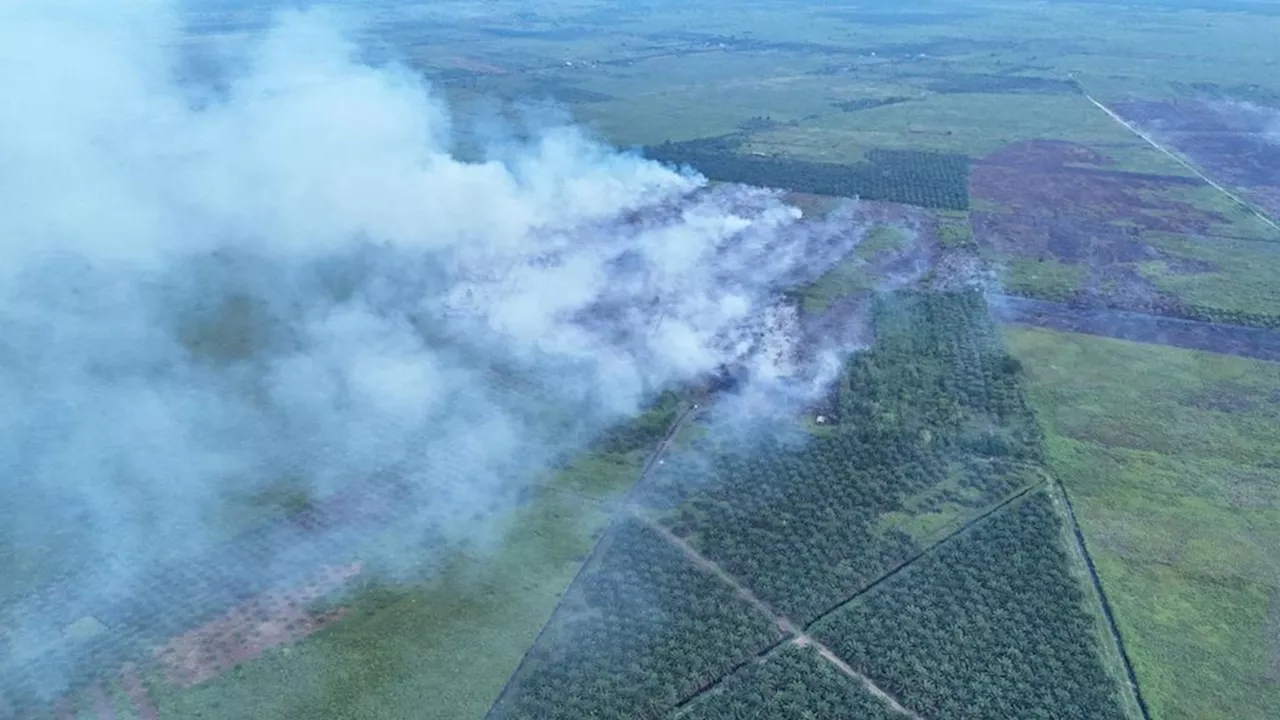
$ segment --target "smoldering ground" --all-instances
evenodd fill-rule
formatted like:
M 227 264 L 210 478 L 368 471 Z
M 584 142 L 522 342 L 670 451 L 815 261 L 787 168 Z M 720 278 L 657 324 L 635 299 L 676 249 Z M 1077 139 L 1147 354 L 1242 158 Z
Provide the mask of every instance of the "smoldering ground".
M 831 373 L 832 354 L 798 356 L 777 292 L 788 283 L 814 277 L 861 239 L 856 209 L 811 223 L 771 191 L 707 184 L 705 179 L 610 150 L 570 125 L 525 129 L 472 163 L 454 159 L 450 115 L 427 83 L 399 64 L 365 65 L 335 15 L 318 10 L 282 14 L 269 32 L 243 48 L 215 92 L 179 81 L 180 18 L 170 4 L 86 2 L 13 2 L 0 9 L 0 72 L 7 99 L 0 106 L 0 441 L 4 578 L 0 631 L 9 671 L 52 656 L 39 682 L 52 681 L 69 651 L 57 650 L 67 621 L 139 603 L 155 567 L 211 558 L 253 522 L 256 503 L 285 491 L 319 503 L 371 479 L 394 478 L 397 510 L 415 518 L 403 547 L 497 546 L 502 540 L 501 512 L 548 467 L 663 390 L 732 363 L 752 368 L 756 397 L 803 396 Z M 283 551 L 254 561 L 252 572 L 285 572 L 302 554 Z M 376 560 L 393 571 L 400 559 L 393 548 Z

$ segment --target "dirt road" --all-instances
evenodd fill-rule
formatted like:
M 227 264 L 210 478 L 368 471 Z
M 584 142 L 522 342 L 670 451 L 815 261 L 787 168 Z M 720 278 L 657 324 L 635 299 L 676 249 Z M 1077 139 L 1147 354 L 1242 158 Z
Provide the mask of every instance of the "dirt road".
M 625 509 L 635 518 L 659 534 L 669 543 L 680 550 L 690 561 L 714 575 L 730 587 L 741 597 L 762 613 L 769 617 L 783 632 L 793 636 L 792 642 L 800 647 L 813 646 L 822 658 L 838 669 L 843 674 L 861 683 L 867 691 L 879 698 L 894 711 L 915 720 L 923 720 L 920 716 L 906 708 L 892 696 L 874 684 L 870 679 L 853 669 L 826 646 L 805 632 L 793 622 L 775 611 L 713 561 L 702 555 L 684 540 L 660 524 L 647 517 L 637 508 L 629 506 Z
M 1193 173 L 1202 180 L 1250 212 L 1267 225 L 1276 230 L 1280 230 L 1280 225 L 1238 195 L 1212 179 L 1192 164 L 1125 119 L 1082 89 L 1082 93 L 1085 98 L 1115 121 L 1157 150 L 1175 161 Z M 1073 74 L 1072 80 L 1076 80 Z

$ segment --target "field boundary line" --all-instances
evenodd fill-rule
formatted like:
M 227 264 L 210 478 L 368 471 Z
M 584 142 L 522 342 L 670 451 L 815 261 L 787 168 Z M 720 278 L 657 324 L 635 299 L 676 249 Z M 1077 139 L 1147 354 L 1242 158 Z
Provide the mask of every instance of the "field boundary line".
M 966 522 L 888 571 L 866 586 L 820 613 L 803 626 L 806 632 L 820 622 L 899 574 L 919 560 L 955 538 L 1036 489 L 1044 486 L 1045 482 L 1035 482 L 1025 486 Z
M 1112 119 L 1154 148 L 1175 161 L 1196 175 L 1202 180 L 1252 214 L 1274 230 L 1280 231 L 1280 225 L 1250 203 L 1208 176 L 1192 163 L 1163 145 L 1128 121 L 1088 93 L 1081 82 L 1075 76 L 1073 72 L 1068 77 L 1076 84 L 1084 98 L 1108 115 Z
M 526 667 L 533 652 L 538 646 L 563 609 L 567 596 L 579 582 L 600 552 L 607 545 L 620 518 L 624 516 L 632 495 L 645 480 L 656 465 L 659 458 L 666 452 L 677 433 L 701 406 L 697 402 L 683 409 L 671 424 L 661 440 L 644 464 L 636 481 L 628 490 L 621 501 L 595 500 L 604 508 L 612 507 L 613 511 L 600 536 L 561 595 L 552 612 L 491 704 L 483 717 L 484 720 L 496 720 L 498 708 L 509 695 L 522 671 Z M 585 501 L 585 496 L 577 493 L 571 493 Z
M 1100 603 L 1107 628 L 1118 651 L 1127 676 L 1129 685 L 1144 720 L 1151 720 L 1150 710 L 1141 692 L 1139 683 L 1122 636 L 1116 623 L 1112 608 L 1097 572 L 1095 564 L 1088 550 L 1086 540 L 1077 520 L 1071 500 L 1065 487 L 1057 478 L 1051 478 L 1050 483 L 1054 491 L 1062 500 L 1078 554 L 1083 560 Z
M 785 616 L 780 614 L 760 599 L 746 586 L 712 560 L 701 554 L 686 541 L 633 507 L 627 507 L 628 512 L 636 519 L 660 535 L 664 540 L 682 553 L 687 560 L 703 571 L 711 573 L 757 610 L 771 619 L 788 637 L 766 649 L 764 654 L 785 643 L 790 642 L 798 645 L 814 647 L 820 656 L 844 675 L 861 683 L 867 691 L 887 705 L 892 711 L 915 720 L 924 719 L 906 707 L 893 696 L 879 687 L 869 678 L 853 669 L 820 641 L 814 638 Z M 686 698 L 676 705 L 677 710 L 684 708 L 700 696 L 745 665 L 763 656 L 757 652 L 756 657 L 748 660 L 714 681 L 705 688 Z

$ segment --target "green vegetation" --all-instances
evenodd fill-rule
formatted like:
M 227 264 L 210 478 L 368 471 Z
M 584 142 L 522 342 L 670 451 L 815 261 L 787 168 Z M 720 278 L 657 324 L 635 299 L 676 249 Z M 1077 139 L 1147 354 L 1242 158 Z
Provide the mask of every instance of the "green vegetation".
M 760 662 L 753 662 L 726 679 L 721 686 L 694 701 L 679 717 L 685 720 L 746 720 L 752 718 L 776 720 L 804 720 L 834 718 L 855 718 L 859 720 L 900 720 L 902 716 L 890 711 L 884 702 L 867 692 L 859 681 L 845 676 L 831 664 L 820 657 L 814 648 L 788 644 Z
M 934 208 L 961 210 L 968 208 L 968 158 L 962 155 L 902 150 L 872 149 L 865 153 L 865 160 L 844 165 L 740 154 L 741 138 L 726 136 L 701 140 L 661 144 L 647 149 L 647 157 L 667 163 L 692 166 L 712 180 L 782 188 L 800 192 L 899 202 Z
M 939 295 L 906 294 L 877 299 L 875 315 L 876 346 L 852 358 L 832 400 L 831 417 L 841 419 L 798 447 L 786 440 L 758 442 L 754 448 L 704 446 L 698 452 L 672 458 L 644 490 L 645 501 L 669 511 L 665 523 L 780 611 L 800 623 L 816 617 L 919 551 L 913 529 L 923 535 L 977 513 L 1026 483 L 1024 464 L 1040 459 L 1037 430 L 1018 390 L 1018 364 L 1004 353 L 985 316 L 985 303 L 977 293 Z M 926 527 L 910 525 L 909 516 L 933 514 Z
M 688 430 L 686 453 L 669 461 L 646 499 L 668 513 L 661 520 L 795 620 L 813 618 L 1037 478 L 1044 453 L 1071 493 L 1148 702 L 1157 718 L 1280 718 L 1280 503 L 1275 484 L 1280 381 L 1275 365 L 1024 329 L 1007 334 L 1032 379 L 1031 398 L 1049 435 L 1043 446 L 1019 388 L 1022 367 L 1003 352 L 973 296 L 907 296 L 875 303 L 877 348 L 853 358 L 806 444 L 777 440 L 753 448 L 724 446 Z M 1024 4 L 922 1 L 888 13 L 772 0 L 745 4 L 609 4 L 587 0 L 525 8 L 498 1 L 484 8 L 379 8 L 368 32 L 401 48 L 463 112 L 487 113 L 488 96 L 556 98 L 611 143 L 648 146 L 661 159 L 692 164 L 713 177 L 946 208 L 936 232 L 944 249 L 973 247 L 967 216 L 969 160 L 1030 138 L 1070 140 L 1107 154 L 1118 169 L 1184 176 L 1188 173 L 1075 94 L 1071 71 L 1099 98 L 1205 95 L 1269 102 L 1280 95 L 1274 64 L 1274 8 L 1251 0 L 1138 0 L 1101 11 L 1092 0 Z M 477 718 L 494 698 L 608 523 L 608 514 L 677 408 L 665 401 L 634 426 L 620 428 L 559 468 L 553 480 L 511 516 L 500 549 L 454 556 L 420 580 L 356 592 L 343 622 L 189 691 L 154 683 L 163 717 L 360 718 Z M 1008 709 L 1014 718 L 1049 714 L 1051 699 L 1114 716 L 1077 607 L 1083 602 L 1065 577 L 1039 495 L 934 551 L 827 622 L 862 612 L 877 624 L 840 629 L 850 651 L 927 718 Z M 751 611 L 641 527 L 629 523 L 574 589 L 566 606 L 604 608 L 554 624 L 518 679 L 512 709 L 530 713 L 568 699 L 570 717 L 624 716 L 668 708 L 771 638 Z M 1140 234 L 1159 254 L 1112 262 L 1101 242 L 1081 244 L 1094 267 L 1012 253 L 1003 279 L 1012 292 L 1055 299 L 1132 274 L 1136 298 L 1172 296 L 1182 316 L 1275 327 L 1280 311 L 1270 250 L 1248 241 Z M 803 650 L 786 646 L 688 706 L 691 718 L 874 715 L 860 689 Z M 202 332 L 183 342 L 211 362 L 232 361 L 261 338 L 252 307 L 210 308 Z M 1 600 L 18 593 L 74 552 L 76 528 L 68 528 L 66 548 L 18 552 L 0 538 Z M 877 284 L 857 253 L 800 294 L 809 313 Z M 1177 199 L 1222 214 L 1204 232 L 1259 238 L 1260 226 L 1216 193 L 1188 188 Z M 231 509 L 228 526 L 305 507 L 307 500 L 286 488 Z M 213 39 L 263 22 L 203 16 L 194 26 Z M 654 590 L 651 598 L 613 597 L 623 586 Z M 19 499 L 0 525 L 20 528 Z M 886 601 L 921 597 L 917 613 Z M 1064 590 L 1055 600 L 1026 577 Z M 1044 652 L 1061 664 L 1022 662 Z M 975 671 L 995 673 L 986 688 L 974 680 Z M 974 197 L 973 210 L 1006 209 Z M 1079 687 L 1049 681 L 1070 673 Z M 936 590 L 963 574 L 953 593 Z
M 810 284 L 791 291 L 791 294 L 799 299 L 802 309 L 808 313 L 819 313 L 825 311 L 835 302 L 843 298 L 874 290 L 876 281 L 868 269 L 866 260 L 855 254 L 851 254 Z
M 997 720 L 1008 718 L 1072 718 L 1083 720 L 1123 718 L 1114 684 L 1099 659 L 1093 618 L 1085 608 L 1085 595 L 1070 572 L 1069 558 L 1062 546 L 1060 521 L 1046 492 L 1038 491 L 922 557 L 898 575 L 817 624 L 812 632 L 845 660 L 907 706 L 927 717 L 956 717 Z
M 156 678 L 153 692 L 162 716 L 201 718 L 247 717 L 294 720 L 388 717 L 437 718 L 480 717 L 493 701 L 609 522 L 611 504 L 636 481 L 645 460 L 683 405 L 674 394 L 665 394 L 637 417 L 604 433 L 593 450 L 576 456 L 501 524 L 501 548 L 452 553 L 441 565 L 400 568 L 400 582 L 367 584 L 340 599 L 347 613 L 343 621 L 294 646 L 276 649 L 198 687 L 180 691 Z M 368 538 L 366 550 L 374 557 L 400 556 L 419 530 L 411 517 Z M 376 549 L 384 542 L 399 550 Z
M 1280 426 L 1280 365 L 1222 355 L 1041 330 L 1007 329 L 1009 347 L 1027 364 L 1027 392 L 1047 430 L 1049 464 L 1068 489 L 1151 713 L 1155 718 L 1270 718 L 1280 716 L 1280 687 L 1277 683 L 1276 600 L 1280 591 L 1280 489 L 1274 481 L 1280 455 L 1274 429 Z
M 586 556 L 609 515 L 581 499 L 548 493 L 534 499 L 511 518 L 502 547 L 494 555 L 454 553 L 443 565 L 417 568 L 399 583 L 367 585 L 340 599 L 346 618 L 297 645 L 276 649 L 196 687 L 180 690 L 157 679 L 151 691 L 162 717 L 217 718 L 255 717 L 266 720 L 361 719 L 370 717 L 447 719 L 481 716 L 516 665 Z M 413 531 L 412 523 L 401 523 L 370 542 L 386 541 L 400 547 Z
M 1001 277 L 1002 283 L 1008 292 L 1022 296 L 1057 301 L 1070 300 L 1080 291 L 1089 274 L 1086 266 L 1064 263 L 1051 256 L 1040 259 L 1024 258 L 1014 258 L 1005 263 Z
M 497 717 L 514 719 L 593 718 L 633 719 L 658 717 L 747 658 L 781 638 L 779 629 L 710 573 L 695 566 L 676 548 L 638 520 L 626 519 L 612 530 L 595 562 L 569 592 L 546 633 L 512 681 L 510 692 L 496 707 Z
M 937 225 L 938 240 L 942 247 L 949 250 L 960 249 L 971 249 L 976 248 L 970 223 L 968 213 L 945 211 L 939 217 Z
M 1183 236 L 1149 233 L 1143 238 L 1162 251 L 1164 258 L 1139 265 L 1140 272 L 1159 288 L 1178 297 L 1182 304 L 1181 314 L 1196 319 L 1275 328 L 1280 328 L 1280 285 L 1277 281 L 1277 269 L 1280 265 L 1280 246 L 1255 241 Z
M 837 300 L 859 294 L 873 291 L 878 282 L 870 262 L 883 259 L 906 248 L 910 244 L 907 235 L 901 228 L 880 224 L 873 227 L 851 253 L 835 266 L 809 284 L 789 291 L 792 297 L 798 299 L 803 310 L 808 313 L 819 313 L 825 311 Z

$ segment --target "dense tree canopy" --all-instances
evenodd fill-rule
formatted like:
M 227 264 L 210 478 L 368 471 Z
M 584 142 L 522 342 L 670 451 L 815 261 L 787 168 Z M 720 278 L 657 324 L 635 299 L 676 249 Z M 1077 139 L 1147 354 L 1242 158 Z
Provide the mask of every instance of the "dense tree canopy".
M 681 717 L 687 720 L 834 720 L 846 718 L 852 720 L 902 720 L 902 716 L 891 712 L 884 702 L 870 694 L 858 680 L 844 676 L 832 665 L 820 657 L 815 649 L 789 644 L 762 661 L 749 664 L 725 680 L 721 686 L 692 702 Z
M 794 621 L 806 623 L 920 551 L 910 535 L 885 520 L 887 512 L 929 512 L 947 501 L 976 508 L 991 505 L 1035 478 L 1024 466 L 1040 458 L 1039 432 L 1018 388 L 1018 364 L 1001 349 L 980 295 L 963 293 L 944 295 L 902 295 L 880 301 L 876 310 L 876 347 L 852 358 L 830 404 L 837 408 L 838 423 L 802 443 L 782 439 L 750 448 L 734 447 L 673 459 L 642 496 L 655 507 L 669 509 L 668 525 Z
M 987 719 L 1120 720 L 1124 718 L 1113 683 L 1099 660 L 1094 621 L 1084 605 L 1085 596 L 1072 574 L 1063 544 L 1061 522 L 1046 491 L 1038 491 L 924 557 L 897 576 L 817 624 L 812 632 L 850 664 L 924 717 Z
M 795 624 L 815 623 L 823 641 L 911 708 L 930 718 L 1118 718 L 1113 686 L 1095 654 L 1093 627 L 1061 546 L 1059 521 L 1045 495 L 1033 494 L 926 553 L 912 521 L 940 510 L 958 526 L 1043 481 L 1041 436 L 1019 388 L 1020 364 L 1005 352 L 978 292 L 941 294 L 900 293 L 877 300 L 874 312 L 875 346 L 850 358 L 822 411 L 830 420 L 801 433 L 790 419 L 778 418 L 776 431 L 743 443 L 741 436 L 710 434 L 668 459 L 635 495 L 648 513 Z M 643 522 L 628 519 L 611 530 L 496 708 L 506 718 L 659 718 L 737 668 L 741 671 L 684 709 L 693 718 L 879 717 L 885 708 L 808 650 L 783 646 L 761 663 L 753 657 L 784 639 L 768 618 Z
M 613 529 L 593 563 L 570 592 L 495 711 L 498 718 L 538 720 L 596 718 L 636 719 L 657 717 L 751 656 L 781 639 L 781 630 L 713 576 L 687 561 L 680 552 L 638 520 L 625 520 Z
M 647 157 L 666 163 L 691 166 L 713 180 L 787 189 L 800 192 L 898 202 L 939 209 L 964 210 L 969 208 L 968 184 L 969 160 L 965 155 L 913 150 L 874 149 L 867 153 L 865 160 L 850 164 L 815 162 L 779 157 L 743 154 L 738 150 L 742 137 L 735 135 L 674 143 L 670 142 L 646 148 Z

